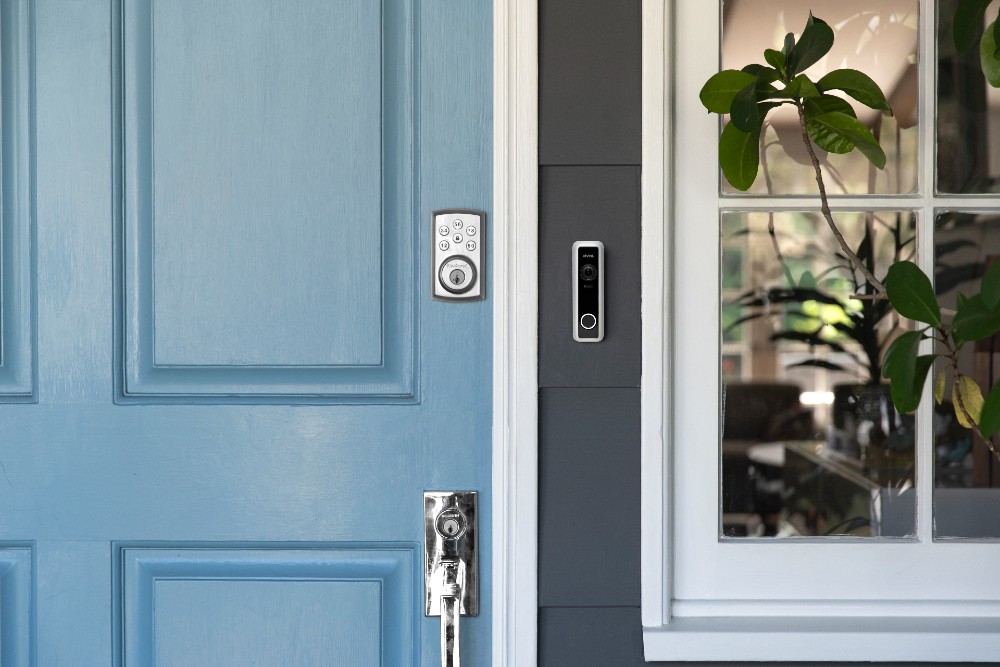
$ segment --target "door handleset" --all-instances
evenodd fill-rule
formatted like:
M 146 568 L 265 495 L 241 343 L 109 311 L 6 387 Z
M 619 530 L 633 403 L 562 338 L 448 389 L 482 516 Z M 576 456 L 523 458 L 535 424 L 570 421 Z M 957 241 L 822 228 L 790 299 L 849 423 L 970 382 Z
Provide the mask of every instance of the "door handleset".
M 460 623 L 462 615 L 478 616 L 477 492 L 424 492 L 424 532 L 425 616 L 441 616 L 441 663 L 443 667 L 460 667 Z

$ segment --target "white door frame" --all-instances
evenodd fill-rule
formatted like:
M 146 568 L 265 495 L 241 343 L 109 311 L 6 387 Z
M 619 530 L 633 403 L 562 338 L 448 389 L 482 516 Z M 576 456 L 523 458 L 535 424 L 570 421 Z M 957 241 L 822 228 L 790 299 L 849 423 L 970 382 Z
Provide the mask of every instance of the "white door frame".
M 493 667 L 535 667 L 537 660 L 537 363 L 538 241 L 537 0 L 494 0 L 493 201 L 493 282 L 494 287 L 492 527 Z

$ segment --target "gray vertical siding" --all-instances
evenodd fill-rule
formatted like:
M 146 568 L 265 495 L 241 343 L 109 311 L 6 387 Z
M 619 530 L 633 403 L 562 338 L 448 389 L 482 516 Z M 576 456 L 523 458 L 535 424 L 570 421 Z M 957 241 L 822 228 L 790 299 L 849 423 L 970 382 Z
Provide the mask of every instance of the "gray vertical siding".
M 640 361 L 639 188 L 641 144 L 640 83 L 640 0 L 540 0 L 540 288 L 539 302 L 540 466 L 539 511 L 539 664 L 543 667 L 624 667 L 643 665 L 639 604 L 639 375 Z M 606 244 L 608 309 L 605 341 L 599 344 L 575 344 L 570 326 L 570 247 L 575 240 L 600 240 Z M 833 667 L 834 663 L 809 663 L 809 667 Z
M 640 85 L 640 0 L 540 0 L 540 231 L 539 320 L 540 448 L 539 527 L 539 665 L 583 667 L 643 664 L 639 618 L 639 409 L 640 347 L 639 199 L 641 142 Z M 598 344 L 578 344 L 572 339 L 570 249 L 575 240 L 600 240 L 606 245 L 606 339 Z

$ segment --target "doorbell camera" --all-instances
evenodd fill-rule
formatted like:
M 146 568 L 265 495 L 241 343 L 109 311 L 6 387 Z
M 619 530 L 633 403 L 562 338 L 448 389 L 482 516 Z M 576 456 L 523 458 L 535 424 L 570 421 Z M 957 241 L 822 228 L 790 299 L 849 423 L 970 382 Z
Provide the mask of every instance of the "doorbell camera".
M 604 336 L 604 244 L 598 241 L 578 241 L 573 244 L 572 253 L 573 317 L 574 340 L 578 342 L 600 342 Z

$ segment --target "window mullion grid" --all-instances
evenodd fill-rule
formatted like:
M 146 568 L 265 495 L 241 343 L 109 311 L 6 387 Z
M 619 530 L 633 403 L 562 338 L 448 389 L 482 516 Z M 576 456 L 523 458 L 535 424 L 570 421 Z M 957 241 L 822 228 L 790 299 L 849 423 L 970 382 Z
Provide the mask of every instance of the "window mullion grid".
M 919 0 L 918 89 L 918 130 L 919 134 L 918 155 L 918 191 L 922 196 L 917 217 L 917 260 L 920 267 L 930 276 L 934 275 L 934 238 L 936 171 L 935 131 L 936 123 L 936 61 L 937 12 L 935 0 Z M 921 404 L 916 416 L 916 503 L 917 538 L 920 545 L 931 545 L 933 541 L 933 497 L 934 477 L 932 389 L 934 382 L 925 383 Z M 922 354 L 933 353 L 933 341 L 924 341 Z

